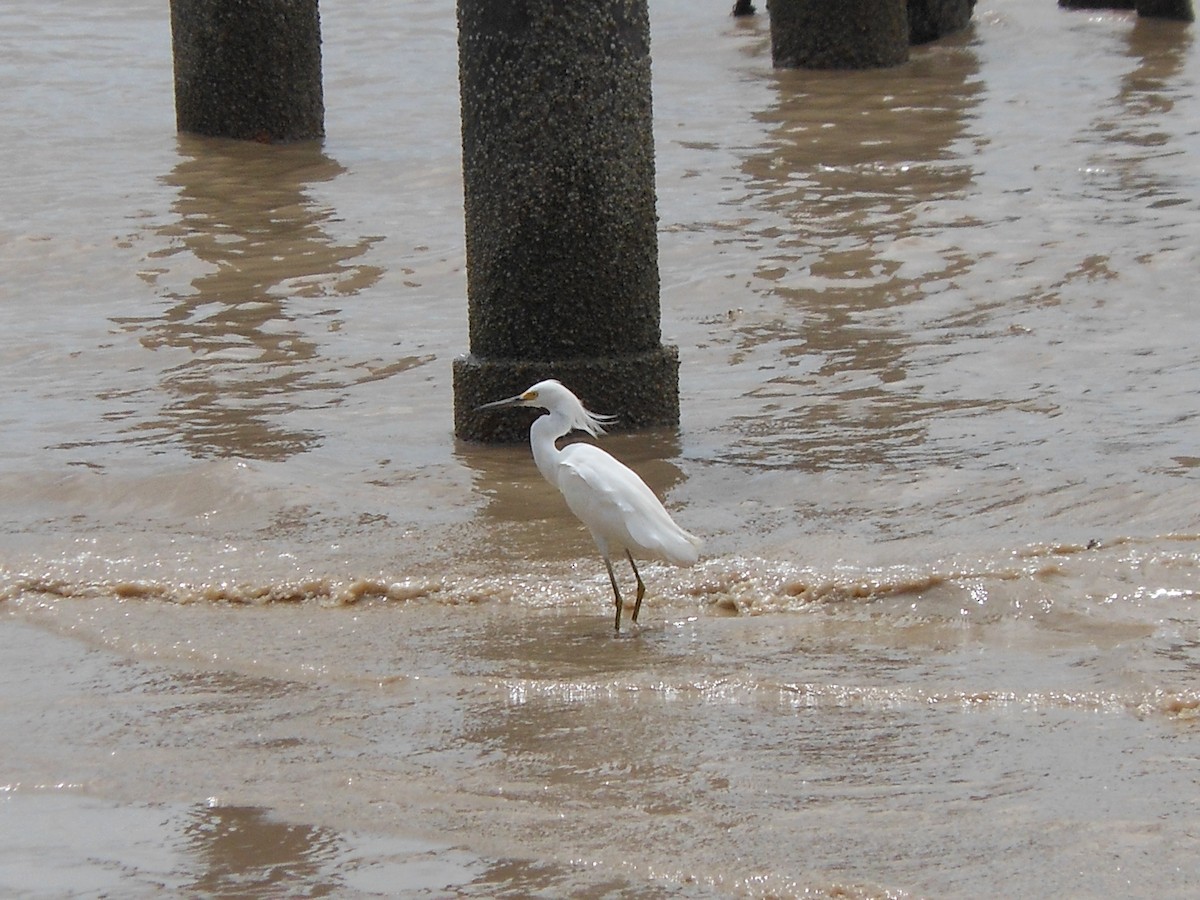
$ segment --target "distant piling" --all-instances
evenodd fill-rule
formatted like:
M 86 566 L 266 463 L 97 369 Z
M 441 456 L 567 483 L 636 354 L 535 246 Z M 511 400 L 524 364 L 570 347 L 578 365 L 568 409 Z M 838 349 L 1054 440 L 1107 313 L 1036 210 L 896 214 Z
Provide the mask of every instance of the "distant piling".
M 322 86 L 320 20 L 317 0 L 170 0 L 177 128 L 181 131 L 211 136 L 268 142 L 282 142 L 321 138 L 324 133 L 324 107 Z
M 1136 10 L 1139 17 L 1170 19 L 1189 22 L 1194 21 L 1194 0 L 1057 0 L 1060 7 L 1074 9 L 1123 9 Z
M 882 68 L 901 64 L 909 58 L 909 31 L 906 0 L 768 0 L 773 64 L 781 68 L 848 69 Z
M 1058 0 L 1058 6 L 1066 8 L 1079 9 L 1134 9 L 1136 5 L 1136 0 Z
M 678 424 L 678 351 L 661 343 L 648 10 L 646 0 L 593 0 L 565 3 L 560 0 L 458 0 L 459 51 L 470 354 L 454 362 L 455 432 L 461 439 L 503 441 L 524 438 L 529 422 L 519 415 L 477 414 L 478 404 L 513 395 L 545 377 L 558 377 L 594 411 L 619 415 L 618 427 Z
M 970 22 L 976 0 L 908 0 L 907 7 L 910 43 L 915 45 L 930 42 L 966 28 Z
M 1195 18 L 1193 0 L 1136 0 L 1136 9 L 1139 17 L 1171 19 L 1190 22 Z

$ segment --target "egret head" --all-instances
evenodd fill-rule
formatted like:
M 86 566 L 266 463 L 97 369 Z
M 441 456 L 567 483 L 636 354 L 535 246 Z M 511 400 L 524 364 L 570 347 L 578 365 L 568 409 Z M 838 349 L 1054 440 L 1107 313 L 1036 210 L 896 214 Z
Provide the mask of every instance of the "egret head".
M 589 412 L 574 394 L 557 380 L 549 379 L 537 383 L 522 393 L 513 397 L 485 404 L 476 409 L 481 410 L 514 407 L 530 407 L 546 409 L 550 413 L 564 418 L 569 429 L 578 429 L 595 436 L 605 434 L 604 425 L 612 422 L 616 417 Z

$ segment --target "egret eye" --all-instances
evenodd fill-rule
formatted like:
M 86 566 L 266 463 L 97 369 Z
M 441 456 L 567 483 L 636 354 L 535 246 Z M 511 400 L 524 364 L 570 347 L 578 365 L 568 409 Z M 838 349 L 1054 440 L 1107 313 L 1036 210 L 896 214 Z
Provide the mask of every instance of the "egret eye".
M 523 400 L 529 401 L 536 400 L 538 396 L 538 391 L 527 391 L 522 397 Z

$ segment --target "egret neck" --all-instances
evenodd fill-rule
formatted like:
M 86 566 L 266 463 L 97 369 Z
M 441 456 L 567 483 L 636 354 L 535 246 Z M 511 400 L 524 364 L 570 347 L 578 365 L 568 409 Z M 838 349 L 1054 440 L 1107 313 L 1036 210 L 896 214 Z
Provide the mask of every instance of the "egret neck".
M 562 451 L 557 447 L 557 440 L 571 431 L 572 426 L 567 416 L 560 412 L 553 411 L 538 418 L 531 427 L 530 434 L 531 447 L 536 466 L 546 481 L 558 488 L 557 467 Z

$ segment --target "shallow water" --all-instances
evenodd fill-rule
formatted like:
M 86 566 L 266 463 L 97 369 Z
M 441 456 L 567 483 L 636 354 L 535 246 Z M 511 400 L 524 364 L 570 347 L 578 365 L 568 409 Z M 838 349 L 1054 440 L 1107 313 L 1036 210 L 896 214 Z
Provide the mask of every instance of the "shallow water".
M 642 625 L 613 638 L 606 576 L 590 542 L 520 448 L 467 446 L 452 438 L 450 362 L 467 348 L 453 5 L 421 1 L 391 12 L 351 1 L 322 3 L 328 138 L 319 146 L 247 146 L 174 134 L 168 23 L 160 5 L 57 2 L 0 10 L 2 319 L 0 489 L 0 894 L 20 896 L 204 894 L 228 896 L 983 896 L 1191 896 L 1199 879 L 1200 431 L 1194 313 L 1200 101 L 1193 27 L 1020 0 L 979 4 L 972 28 L 883 73 L 773 72 L 764 14 L 744 22 L 677 0 L 651 0 L 664 332 L 683 358 L 680 430 L 606 436 L 604 446 L 642 472 L 707 550 L 694 570 L 649 565 Z

